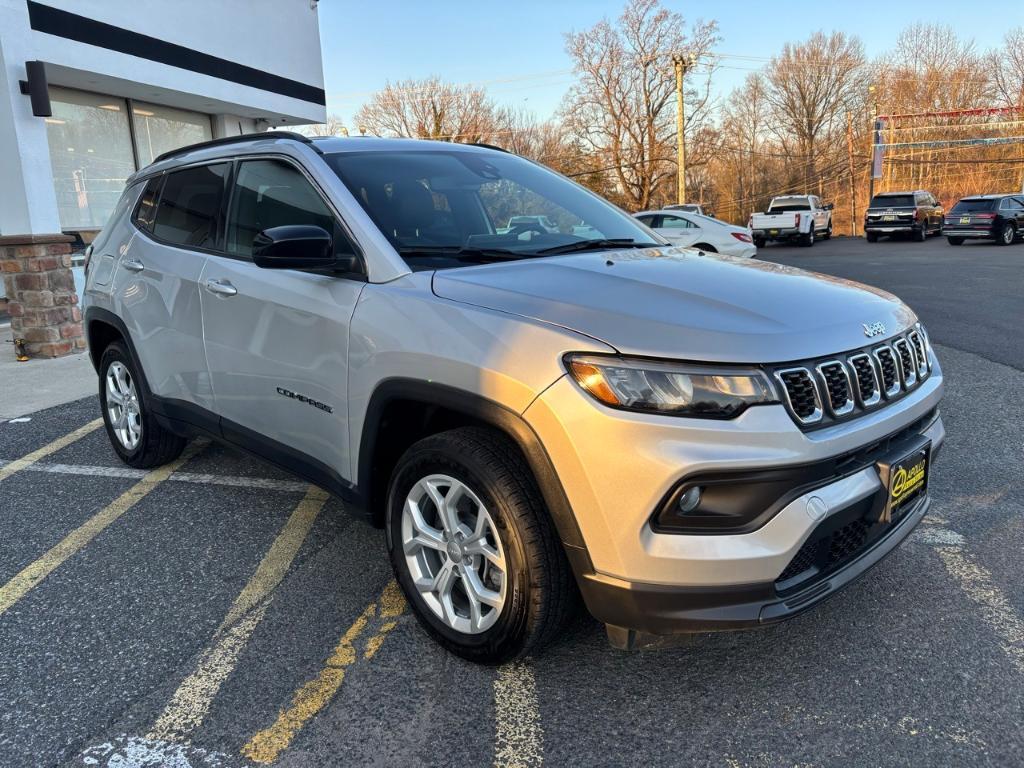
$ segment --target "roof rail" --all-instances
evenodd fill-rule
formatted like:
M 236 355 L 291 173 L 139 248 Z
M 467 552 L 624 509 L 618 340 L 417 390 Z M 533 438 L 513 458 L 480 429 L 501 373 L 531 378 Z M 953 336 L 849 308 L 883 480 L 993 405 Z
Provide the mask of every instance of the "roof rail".
M 184 153 L 204 148 L 258 140 L 275 139 L 289 139 L 313 146 L 311 139 L 299 133 L 288 131 L 268 131 L 264 132 L 244 134 L 219 138 L 180 147 L 163 153 L 154 158 L 153 164 Z M 313 147 L 317 152 L 322 154 L 318 148 Z

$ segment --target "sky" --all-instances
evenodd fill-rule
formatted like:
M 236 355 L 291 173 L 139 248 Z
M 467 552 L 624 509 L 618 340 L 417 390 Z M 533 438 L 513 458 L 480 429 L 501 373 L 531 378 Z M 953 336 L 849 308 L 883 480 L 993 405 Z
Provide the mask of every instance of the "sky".
M 320 0 L 319 11 L 328 113 L 340 115 L 347 126 L 354 128 L 352 117 L 362 103 L 388 82 L 436 75 L 451 82 L 481 85 L 497 103 L 527 108 L 542 120 L 553 116 L 572 80 L 572 63 L 564 49 L 564 33 L 587 29 L 602 18 L 616 18 L 625 0 L 424 0 Z M 766 2 L 663 0 L 663 5 L 682 14 L 687 21 L 716 19 L 722 39 L 717 52 L 744 57 L 770 57 L 778 53 L 785 42 L 802 40 L 815 31 L 840 29 L 861 38 L 870 59 L 892 48 L 902 27 L 920 21 L 952 24 L 963 38 L 973 39 L 981 50 L 999 46 L 1008 25 L 993 22 L 997 19 L 1024 24 L 1021 0 L 989 0 L 983 13 L 965 12 L 964 1 L 934 0 L 927 4 L 870 0 L 842 4 L 834 0 Z M 754 59 L 726 59 L 713 80 L 714 92 L 722 97 L 761 64 Z

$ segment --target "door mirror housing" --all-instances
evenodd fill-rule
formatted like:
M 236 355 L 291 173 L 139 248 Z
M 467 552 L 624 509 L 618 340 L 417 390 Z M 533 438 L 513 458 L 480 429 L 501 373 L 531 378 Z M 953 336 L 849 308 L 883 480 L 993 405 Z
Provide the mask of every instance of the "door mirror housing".
M 830 211 L 834 209 L 834 203 L 828 203 L 823 206 L 824 210 L 830 210 Z
M 273 269 L 314 269 L 335 267 L 337 260 L 333 251 L 333 238 L 324 228 L 312 225 L 286 225 L 266 229 L 258 233 L 253 240 L 253 261 L 259 267 Z

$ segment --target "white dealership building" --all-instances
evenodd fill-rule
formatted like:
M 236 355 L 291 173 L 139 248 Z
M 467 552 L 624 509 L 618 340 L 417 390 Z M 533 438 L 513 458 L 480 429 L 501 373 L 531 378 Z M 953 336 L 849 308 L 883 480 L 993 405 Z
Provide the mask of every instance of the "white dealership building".
M 27 246 L 60 254 L 60 243 L 88 243 L 109 216 L 129 175 L 168 149 L 213 138 L 326 120 L 317 0 L 0 0 L 0 257 L 14 317 L 16 256 L 28 256 Z M 19 269 L 31 269 L 39 264 L 22 264 Z

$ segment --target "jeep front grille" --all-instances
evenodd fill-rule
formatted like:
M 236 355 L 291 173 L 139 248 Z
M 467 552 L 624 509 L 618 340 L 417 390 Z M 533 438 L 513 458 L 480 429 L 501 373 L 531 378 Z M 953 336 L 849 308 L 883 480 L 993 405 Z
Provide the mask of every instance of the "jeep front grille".
M 774 377 L 781 387 L 784 402 L 791 415 L 801 427 L 812 428 L 855 417 L 901 397 L 918 386 L 931 373 L 925 343 L 920 331 L 912 330 L 881 344 L 877 344 L 839 356 L 797 363 L 773 370 Z
M 801 423 L 813 423 L 820 420 L 822 414 L 820 397 L 814 380 L 809 370 L 803 367 L 776 371 L 776 378 L 783 386 L 790 412 Z

